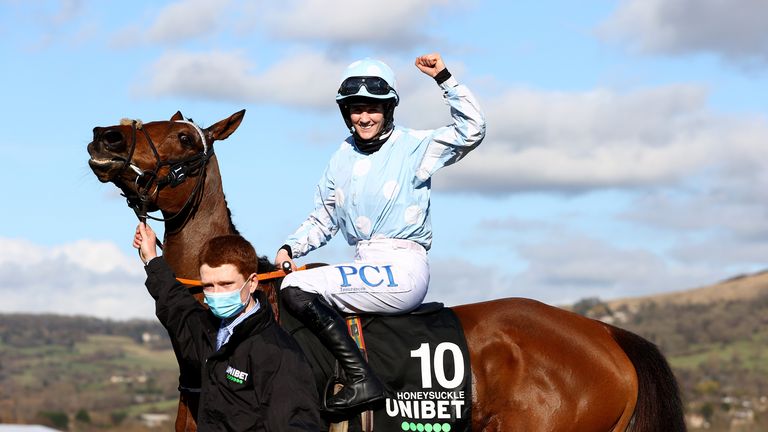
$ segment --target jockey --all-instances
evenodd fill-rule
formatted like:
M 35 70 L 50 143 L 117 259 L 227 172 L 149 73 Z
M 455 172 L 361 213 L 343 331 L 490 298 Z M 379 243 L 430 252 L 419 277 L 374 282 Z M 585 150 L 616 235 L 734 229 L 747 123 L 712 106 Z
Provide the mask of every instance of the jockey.
M 438 53 L 417 57 L 415 66 L 438 83 L 450 108 L 453 124 L 434 130 L 414 130 L 394 125 L 394 109 L 400 103 L 394 72 L 384 62 L 367 58 L 350 64 L 344 72 L 336 98 L 343 118 L 351 134 L 331 158 L 317 186 L 314 210 L 278 251 L 275 260 L 279 267 L 286 261 L 295 269 L 294 260 L 324 245 L 340 230 L 356 251 L 354 261 L 289 274 L 283 279 L 280 295 L 287 308 L 318 337 L 337 359 L 345 372 L 344 388 L 327 401 L 326 409 L 339 412 L 358 411 L 362 406 L 383 399 L 384 386 L 371 370 L 348 332 L 345 322 L 335 309 L 345 313 L 403 314 L 417 308 L 427 293 L 429 278 L 427 252 L 431 246 L 432 235 L 430 213 L 431 177 L 438 169 L 456 162 L 481 143 L 485 134 L 485 119 L 474 96 L 450 74 Z

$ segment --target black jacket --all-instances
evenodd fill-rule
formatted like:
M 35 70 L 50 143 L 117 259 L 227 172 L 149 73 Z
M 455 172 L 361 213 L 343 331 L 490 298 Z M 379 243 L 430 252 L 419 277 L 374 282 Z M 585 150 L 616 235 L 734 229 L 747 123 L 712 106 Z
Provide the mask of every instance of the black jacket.
M 179 283 L 165 260 L 161 257 L 151 260 L 146 267 L 147 276 L 146 285 L 156 304 L 156 315 L 168 331 L 184 359 L 195 365 L 200 365 L 202 387 L 197 422 L 200 431 L 320 431 L 319 404 L 311 370 L 298 344 L 275 321 L 272 310 L 263 293 L 257 290 L 254 294 L 261 304 L 260 309 L 237 326 L 229 341 L 216 353 L 216 339 L 220 321 L 194 298 L 186 287 Z

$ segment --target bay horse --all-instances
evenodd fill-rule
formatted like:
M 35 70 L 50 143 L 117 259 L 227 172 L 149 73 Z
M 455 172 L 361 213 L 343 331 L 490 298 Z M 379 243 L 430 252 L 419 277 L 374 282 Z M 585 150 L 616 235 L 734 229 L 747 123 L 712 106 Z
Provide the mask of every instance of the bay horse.
M 470 355 L 472 390 L 472 431 L 674 432 L 686 430 L 678 385 L 666 360 L 654 344 L 628 331 L 529 299 L 507 298 L 452 307 L 464 330 Z M 129 204 L 142 219 L 148 212 L 161 211 L 165 225 L 164 256 L 179 278 L 198 279 L 197 256 L 203 244 L 213 237 L 237 232 L 226 203 L 218 164 L 212 145 L 214 141 L 227 139 L 239 126 L 245 114 L 243 109 L 203 130 L 178 112 L 167 121 L 140 122 L 123 120 L 119 125 L 93 128 L 93 142 L 88 144 L 89 166 L 101 182 L 111 182 L 121 189 Z M 180 362 L 180 398 L 175 427 L 176 431 L 195 431 L 199 382 L 195 366 Z M 261 283 L 277 315 L 276 294 L 277 282 Z M 259 267 L 275 268 L 262 256 Z

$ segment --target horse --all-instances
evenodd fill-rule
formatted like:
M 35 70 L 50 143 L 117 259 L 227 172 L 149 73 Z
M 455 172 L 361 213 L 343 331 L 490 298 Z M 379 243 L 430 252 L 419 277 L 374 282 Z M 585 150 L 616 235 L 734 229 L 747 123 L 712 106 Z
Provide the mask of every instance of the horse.
M 530 299 L 505 298 L 497 300 L 451 307 L 464 331 L 470 356 L 472 386 L 471 427 L 473 431 L 526 431 L 635 432 L 686 431 L 678 384 L 665 358 L 654 344 L 626 330 Z M 124 121 L 117 125 L 93 128 L 93 141 L 88 144 L 89 166 L 102 183 L 111 182 L 119 188 L 141 220 L 150 212 L 160 211 L 165 225 L 164 256 L 179 278 L 199 279 L 197 256 L 203 244 L 213 237 L 237 232 L 227 206 L 213 143 L 227 138 L 241 125 L 245 109 L 203 129 L 177 112 L 167 121 L 140 122 Z M 194 367 L 180 362 L 180 397 L 175 427 L 176 431 L 194 431 L 198 399 L 193 391 L 196 381 Z M 261 283 L 276 314 L 278 281 Z M 259 266 L 275 269 L 266 257 L 261 256 Z

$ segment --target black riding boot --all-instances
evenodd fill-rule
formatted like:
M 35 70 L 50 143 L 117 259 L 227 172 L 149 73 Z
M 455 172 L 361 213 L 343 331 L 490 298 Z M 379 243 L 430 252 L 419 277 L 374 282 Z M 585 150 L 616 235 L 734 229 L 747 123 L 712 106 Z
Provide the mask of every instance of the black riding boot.
M 326 402 L 326 407 L 332 411 L 345 412 L 354 410 L 363 405 L 383 399 L 384 395 L 384 386 L 369 367 L 358 347 L 349 334 L 345 321 L 334 309 L 329 306 L 317 295 L 301 291 L 294 287 L 287 287 L 280 291 L 287 306 L 296 314 L 298 319 L 312 331 L 331 352 L 336 358 L 343 369 L 346 377 L 343 388 Z

